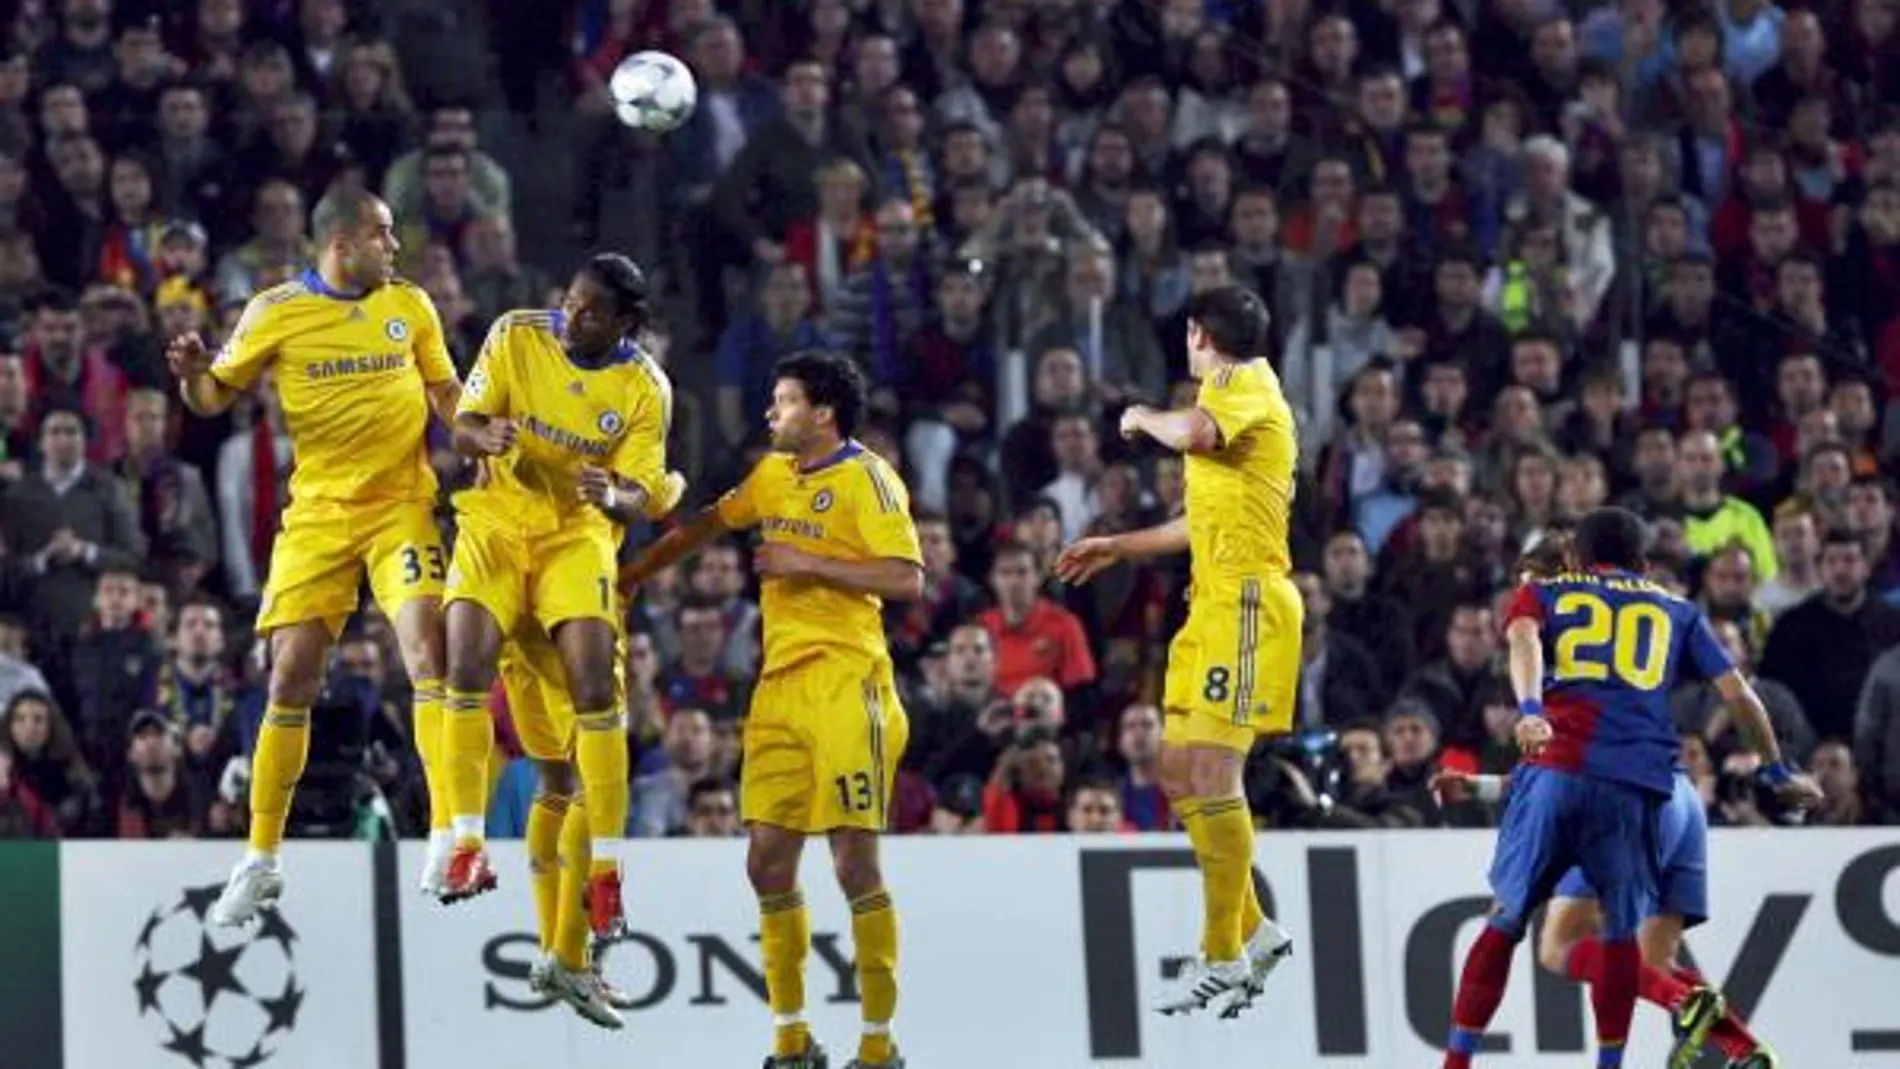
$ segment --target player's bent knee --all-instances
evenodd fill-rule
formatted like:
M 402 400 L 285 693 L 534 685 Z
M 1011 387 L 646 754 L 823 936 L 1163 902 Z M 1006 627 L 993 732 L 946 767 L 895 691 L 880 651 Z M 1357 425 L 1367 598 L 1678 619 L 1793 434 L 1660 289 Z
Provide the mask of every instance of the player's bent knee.
M 1559 975 L 1567 973 L 1569 956 L 1574 943 L 1555 932 L 1552 928 L 1547 926 L 1540 936 L 1537 949 L 1538 962 L 1546 969 Z
M 271 666 L 268 699 L 275 704 L 294 707 L 306 707 L 314 703 L 321 690 L 323 679 L 323 667 L 330 643 L 328 630 L 322 622 L 313 621 L 281 627 L 271 635 Z
M 877 849 L 876 834 L 869 831 L 850 829 L 834 832 L 831 836 L 834 874 L 841 890 L 848 898 L 855 898 L 879 889 L 883 884 Z
M 402 606 L 395 623 L 395 630 L 404 664 L 412 679 L 441 678 L 446 669 L 446 641 L 442 606 L 437 598 L 413 598 Z
M 599 675 L 605 678 L 589 677 L 570 681 L 570 693 L 577 715 L 582 717 L 609 716 L 615 713 L 615 690 L 613 675 L 610 670 Z
M 799 853 L 794 843 L 783 842 L 776 836 L 762 836 L 755 834 L 750 844 L 747 859 L 747 876 L 756 894 L 765 896 L 788 893 L 797 887 Z
M 578 778 L 572 765 L 565 761 L 537 760 L 536 765 L 539 776 L 540 792 L 544 794 L 571 797 L 578 791 Z

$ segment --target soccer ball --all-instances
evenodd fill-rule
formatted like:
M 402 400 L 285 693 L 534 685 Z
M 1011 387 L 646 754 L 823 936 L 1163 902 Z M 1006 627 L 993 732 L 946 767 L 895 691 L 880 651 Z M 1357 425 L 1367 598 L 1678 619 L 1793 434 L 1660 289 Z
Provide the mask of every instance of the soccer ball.
M 613 73 L 608 87 L 617 118 L 629 127 L 653 133 L 665 133 L 681 127 L 690 117 L 696 104 L 697 88 L 693 75 L 685 63 L 668 53 L 657 51 L 644 51 L 624 59 Z

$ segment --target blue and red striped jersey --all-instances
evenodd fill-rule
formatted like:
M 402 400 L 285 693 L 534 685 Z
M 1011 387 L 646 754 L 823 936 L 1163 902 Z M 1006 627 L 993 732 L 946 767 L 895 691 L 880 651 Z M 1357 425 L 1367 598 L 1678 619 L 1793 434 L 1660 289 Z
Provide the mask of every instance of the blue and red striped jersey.
M 1522 618 L 1538 622 L 1545 651 L 1544 709 L 1553 729 L 1553 740 L 1531 763 L 1627 783 L 1666 795 L 1671 794 L 1679 744 L 1668 707 L 1668 696 L 1685 667 L 1698 678 L 1716 679 L 1734 666 L 1700 607 L 1639 576 L 1619 570 L 1568 573 L 1528 583 L 1518 590 L 1506 615 L 1505 627 Z

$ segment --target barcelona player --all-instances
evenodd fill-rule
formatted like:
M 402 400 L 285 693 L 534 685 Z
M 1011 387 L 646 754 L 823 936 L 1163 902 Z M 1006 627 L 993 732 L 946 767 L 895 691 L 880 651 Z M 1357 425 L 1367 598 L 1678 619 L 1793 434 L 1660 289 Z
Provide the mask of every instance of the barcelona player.
M 1083 583 L 1116 562 L 1188 550 L 1191 582 L 1188 620 L 1169 648 L 1160 775 L 1164 792 L 1190 836 L 1203 881 L 1204 927 L 1201 954 L 1158 996 L 1154 1007 L 1165 1014 L 1193 1012 L 1219 998 L 1221 1016 L 1236 1016 L 1258 996 L 1268 973 L 1293 950 L 1288 931 L 1264 915 L 1252 881 L 1255 830 L 1241 782 L 1244 762 L 1259 735 L 1289 730 L 1294 715 L 1303 617 L 1302 599 L 1290 576 L 1289 529 L 1297 451 L 1293 416 L 1266 353 L 1271 320 L 1261 297 L 1241 287 L 1223 287 L 1198 295 L 1188 305 L 1189 372 L 1200 382 L 1194 406 L 1164 413 L 1137 404 L 1124 413 L 1121 428 L 1125 438 L 1147 437 L 1185 456 L 1186 515 L 1161 526 L 1127 534 L 1083 539 L 1063 550 L 1056 571 L 1066 582 Z
M 1673 793 L 1661 813 L 1659 832 L 1661 863 L 1658 900 L 1638 930 L 1638 940 L 1644 962 L 1638 997 L 1656 1003 L 1669 1012 L 1678 1039 L 1673 1057 L 1690 1065 L 1708 1041 L 1728 1055 L 1732 1069 L 1773 1069 L 1777 1059 L 1700 975 L 1676 964 L 1683 931 L 1707 920 L 1707 822 L 1704 807 L 1685 769 L 1677 768 Z M 1600 916 L 1594 889 L 1580 869 L 1572 868 L 1559 882 L 1547 908 L 1539 939 L 1538 958 L 1545 968 L 1580 981 L 1592 982 L 1601 964 Z M 1522 556 L 1518 569 L 1521 583 L 1552 579 L 1576 569 L 1567 530 L 1551 530 Z M 1504 778 L 1444 769 L 1434 775 L 1434 789 L 1456 782 L 1474 788 L 1480 796 L 1495 799 L 1502 794 Z M 1524 717 L 1516 726 L 1520 749 L 1528 754 L 1548 743 L 1552 730 L 1542 717 Z M 1794 802 L 1813 797 L 1812 780 L 1796 775 L 1786 792 Z M 1765 721 L 1748 728 L 1755 738 L 1771 729 Z
M 484 768 L 490 729 L 485 703 L 496 677 L 504 638 L 531 621 L 547 634 L 558 653 L 576 732 L 573 748 L 585 797 L 591 858 L 587 892 L 593 930 L 607 935 L 622 922 L 618 849 L 627 819 L 629 773 L 624 720 L 618 708 L 616 560 L 625 525 L 672 510 L 684 483 L 664 467 L 673 396 L 666 376 L 634 340 L 649 320 L 647 285 L 641 270 L 623 255 L 595 255 L 575 274 L 558 311 L 516 311 L 497 319 L 472 371 L 453 427 L 456 448 L 482 465 L 475 485 L 456 496 L 459 533 L 448 580 L 447 774 L 455 845 L 443 886 L 447 897 L 464 898 L 495 886 L 483 842 Z M 590 973 L 570 955 L 554 972 L 555 982 L 585 989 Z M 546 770 L 565 752 L 538 753 Z
M 897 917 L 880 870 L 877 836 L 886 826 L 891 788 L 908 739 L 908 723 L 898 698 L 881 616 L 883 601 L 916 599 L 923 589 L 922 557 L 905 487 L 888 464 L 852 438 L 865 407 L 866 383 L 856 363 L 835 354 L 802 351 L 778 362 L 768 420 L 774 451 L 716 504 L 657 542 L 622 571 L 622 584 L 632 587 L 728 531 L 760 528 L 764 539 L 753 555 L 762 588 L 764 661 L 743 733 L 741 805 L 749 831 L 748 874 L 760 901 L 762 954 L 776 1033 L 768 1069 L 821 1069 L 828 1062 L 804 1018 L 804 965 L 810 942 L 810 920 L 796 879 L 806 836 L 827 835 L 841 889 L 849 900 L 864 1026 L 855 1069 L 902 1067 L 890 1029 L 897 1003 Z
M 1620 1066 L 1639 986 L 1668 976 L 1643 964 L 1636 933 L 1652 912 L 1674 910 L 1698 920 L 1707 910 L 1695 893 L 1702 866 L 1682 843 L 1693 830 L 1676 828 L 1677 894 L 1674 902 L 1661 899 L 1669 800 L 1676 793 L 1676 740 L 1666 698 L 1683 665 L 1714 682 L 1737 717 L 1753 734 L 1769 783 L 1796 801 L 1811 796 L 1812 788 L 1783 763 L 1758 696 L 1726 655 L 1701 609 L 1642 577 L 1645 524 L 1626 510 L 1605 507 L 1583 516 L 1573 535 L 1574 570 L 1528 578 L 1507 614 L 1510 673 L 1522 717 L 1519 736 L 1529 743 L 1524 765 L 1516 772 L 1491 871 L 1495 909 L 1463 964 L 1444 1067 L 1467 1069 L 1507 984 L 1511 955 L 1528 919 L 1574 867 L 1596 895 L 1600 936 L 1575 966 L 1590 980 L 1601 1066 Z M 1676 1010 L 1681 1035 L 1671 1066 L 1692 1065 L 1704 1036 L 1722 1013 L 1720 996 L 1705 988 L 1690 988 Z
M 424 438 L 430 414 L 452 419 L 461 394 L 434 305 L 420 288 L 392 276 L 397 243 L 388 206 L 369 194 L 348 194 L 329 200 L 312 225 L 322 249 L 317 267 L 253 297 L 215 361 L 194 333 L 175 338 L 166 354 L 188 408 L 204 417 L 225 411 L 271 368 L 295 458 L 281 530 L 274 543 L 257 625 L 269 637 L 271 661 L 268 702 L 253 761 L 249 848 L 210 914 L 217 924 L 241 924 L 278 899 L 284 882 L 277 856 L 292 798 L 307 759 L 310 709 L 318 695 L 329 648 L 357 604 L 363 578 L 394 625 L 414 690 L 417 740 L 426 764 L 435 764 L 441 719 L 442 629 L 440 599 L 447 561 L 432 513 L 436 487 Z

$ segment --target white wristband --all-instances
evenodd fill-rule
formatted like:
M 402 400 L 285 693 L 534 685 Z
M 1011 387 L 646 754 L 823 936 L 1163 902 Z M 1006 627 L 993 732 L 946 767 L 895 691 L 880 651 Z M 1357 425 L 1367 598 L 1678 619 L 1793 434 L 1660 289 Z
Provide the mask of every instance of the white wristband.
M 1479 775 L 1474 778 L 1474 792 L 1480 801 L 1489 802 L 1497 802 L 1503 794 L 1504 777 L 1495 775 Z
M 601 507 L 606 511 L 611 511 L 616 508 L 618 501 L 617 487 L 610 483 L 606 490 Z

